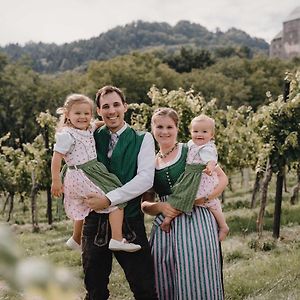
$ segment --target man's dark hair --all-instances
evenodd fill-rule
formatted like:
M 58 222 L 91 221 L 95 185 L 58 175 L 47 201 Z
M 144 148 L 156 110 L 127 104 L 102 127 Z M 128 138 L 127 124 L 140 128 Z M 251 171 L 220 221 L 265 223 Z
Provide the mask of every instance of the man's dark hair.
M 98 108 L 100 108 L 100 98 L 105 95 L 115 92 L 119 95 L 121 99 L 123 104 L 126 103 L 125 95 L 123 93 L 119 88 L 109 85 L 107 85 L 98 90 L 98 93 L 97 91 L 95 101 Z

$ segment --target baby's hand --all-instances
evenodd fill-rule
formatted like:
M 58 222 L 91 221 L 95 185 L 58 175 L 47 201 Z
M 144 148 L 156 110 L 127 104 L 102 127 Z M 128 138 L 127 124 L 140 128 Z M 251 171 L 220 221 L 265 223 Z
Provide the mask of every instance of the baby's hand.
M 208 175 L 211 176 L 213 171 L 214 171 L 216 166 L 216 162 L 214 161 L 209 161 L 207 164 L 205 170 L 204 168 L 204 172 Z

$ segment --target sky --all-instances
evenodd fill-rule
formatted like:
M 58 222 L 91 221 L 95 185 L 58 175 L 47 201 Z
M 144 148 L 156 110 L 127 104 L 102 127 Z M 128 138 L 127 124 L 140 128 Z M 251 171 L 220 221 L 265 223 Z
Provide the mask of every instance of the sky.
M 62 44 L 82 39 L 87 39 L 98 36 L 102 33 L 119 25 L 123 26 L 134 21 L 141 20 L 151 22 L 166 22 L 173 26 L 180 20 L 187 20 L 201 25 L 214 32 L 218 27 L 221 31 L 225 31 L 232 27 L 245 31 L 253 37 L 264 38 L 268 43 L 282 28 L 282 23 L 289 14 L 300 4 L 299 0 L 108 0 L 104 1 L 100 0 L 0 0 L 0 46 L 4 46 L 10 43 L 17 43 L 21 45 L 30 42 L 38 42 Z

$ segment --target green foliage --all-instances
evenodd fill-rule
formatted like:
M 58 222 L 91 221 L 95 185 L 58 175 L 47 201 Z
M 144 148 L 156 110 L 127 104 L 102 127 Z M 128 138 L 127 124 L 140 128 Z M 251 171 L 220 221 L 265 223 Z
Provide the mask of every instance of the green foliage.
M 182 47 L 179 53 L 175 53 L 165 57 L 163 61 L 167 63 L 171 68 L 176 70 L 176 72 L 180 73 L 187 72 L 191 72 L 193 68 L 194 69 L 203 69 L 210 65 L 212 65 L 214 62 L 211 57 L 211 53 L 207 50 L 201 49 L 197 49 Z
M 182 74 L 183 88 L 187 89 L 191 87 L 197 92 L 201 92 L 206 99 L 217 98 L 219 108 L 226 108 L 227 104 L 236 108 L 242 105 L 251 106 L 255 112 L 259 106 L 263 104 L 268 104 L 268 99 L 265 93 L 269 91 L 276 97 L 282 93 L 284 82 L 284 74 L 287 69 L 293 70 L 296 65 L 276 59 L 271 59 L 261 56 L 257 56 L 251 59 L 236 57 L 232 57 L 219 60 L 213 65 L 208 67 L 204 70 L 194 70 L 187 74 Z
M 149 91 L 148 95 L 152 102 L 152 105 L 142 104 L 141 105 L 135 104 L 130 105 L 129 107 L 132 112 L 131 117 L 132 124 L 138 129 L 147 129 L 149 132 L 151 129 L 151 117 L 153 112 L 156 108 L 163 107 L 170 107 L 174 109 L 178 114 L 180 119 L 179 130 L 179 141 L 187 141 L 189 134 L 189 125 L 192 118 L 196 115 L 200 113 L 205 103 L 204 99 L 199 95 L 194 95 L 192 90 L 186 92 L 182 89 L 176 90 L 178 91 L 172 90 L 169 93 L 165 88 L 161 91 L 157 88 L 153 86 Z M 142 111 L 142 117 L 140 114 Z M 149 127 L 145 128 L 145 125 Z
M 92 62 L 89 66 L 86 76 L 86 85 L 85 92 L 90 95 L 94 95 L 99 88 L 105 85 L 112 84 L 122 89 L 126 96 L 128 103 L 139 103 L 144 102 L 149 103 L 149 101 L 146 97 L 147 93 L 152 85 L 154 84 L 160 88 L 173 89 L 177 87 L 179 82 L 177 73 L 165 65 L 153 55 L 148 53 L 135 53 L 115 58 L 109 61 Z
M 27 161 L 27 169 L 34 178 L 35 183 L 43 190 L 47 188 L 50 184 L 51 180 L 50 167 L 50 163 L 52 155 L 52 147 L 54 143 L 55 135 L 55 130 L 57 119 L 49 114 L 49 112 L 43 113 L 42 111 L 37 118 L 37 122 L 41 128 L 42 134 L 38 135 L 32 143 L 28 143 L 24 144 L 24 152 L 26 153 Z M 45 144 L 47 140 L 48 145 Z
M 193 88 L 195 92 L 199 92 L 207 99 L 216 98 L 219 107 L 224 109 L 229 105 L 237 108 L 242 105 L 251 106 L 255 112 L 262 104 L 268 104 L 268 99 L 265 94 L 269 91 L 276 97 L 282 93 L 284 84 L 284 74 L 287 69 L 293 70 L 298 65 L 293 65 L 289 62 L 284 62 L 277 59 L 269 59 L 263 56 L 256 56 L 252 59 L 235 57 L 220 59 L 214 64 L 208 67 L 203 70 L 199 69 L 195 69 L 191 72 L 181 74 L 182 86 L 185 89 Z
M 235 47 L 231 46 L 225 47 L 219 47 L 215 49 L 214 48 L 213 55 L 214 53 L 214 58 L 218 59 L 219 58 L 223 58 L 237 56 L 241 58 L 252 58 L 253 54 L 250 48 L 244 45 L 244 46 Z
M 272 97 L 269 93 L 270 100 L 270 104 L 261 107 L 253 118 L 253 127 L 259 136 L 263 145 L 261 148 L 262 150 L 259 163 L 262 164 L 261 161 L 266 161 L 269 157 L 273 171 L 276 172 L 285 165 L 288 165 L 295 161 L 299 161 L 300 145 L 300 136 L 299 138 L 300 126 L 299 120 L 300 118 L 300 93 L 293 95 L 287 101 L 280 97 L 275 101 L 272 101 Z M 294 78 L 294 84 L 300 85 L 297 80 L 298 74 Z
M 4 134 L 10 131 L 12 140 L 12 145 L 16 144 L 20 146 L 24 141 L 31 140 L 36 136 L 37 132 L 35 129 L 34 119 L 32 119 L 32 115 L 40 109 L 36 98 L 38 87 L 40 83 L 40 79 L 37 73 L 33 72 L 28 66 L 15 64 L 17 65 L 7 65 L 5 69 L 5 75 L 6 84 L 3 90 L 3 95 L 0 99 L 0 105 L 5 109 L 2 111 L 1 126 L 1 133 Z M 26 130 L 25 132 L 24 125 L 26 123 Z
M 26 198 L 31 198 L 32 201 L 33 194 L 38 192 L 40 190 L 49 190 L 51 177 L 50 170 L 50 165 L 52 154 L 52 146 L 54 142 L 54 136 L 56 121 L 56 119 L 47 112 L 45 113 L 40 113 L 40 116 L 36 119 L 41 128 L 42 134 L 38 135 L 34 140 L 33 143 L 22 144 L 22 148 L 15 148 L 3 145 L 9 139 L 9 134 L 8 134 L 0 139 L 0 160 L 1 164 L 0 169 L 0 193 L 9 194 L 7 200 L 10 199 L 9 207 L 8 220 L 10 219 L 14 203 L 15 195 L 23 201 L 23 211 L 26 212 L 26 206 L 25 202 Z M 31 212 L 34 213 L 33 208 L 33 201 L 31 204 Z
M 10 137 L 7 142 L 10 146 L 17 147 L 22 147 L 23 143 L 32 142 L 36 136 L 40 133 L 40 128 L 36 124 L 36 119 L 41 111 L 49 110 L 53 114 L 57 107 L 62 105 L 66 96 L 70 93 L 79 90 L 79 75 L 71 72 L 67 72 L 63 75 L 51 76 L 41 75 L 33 71 L 26 63 L 22 64 L 6 64 L 3 62 L 3 69 L 0 69 L 0 137 L 10 132 Z M 0 58 L 0 66 L 1 64 L 1 56 Z
M 251 105 L 254 111 L 263 104 L 268 105 L 269 98 L 265 96 L 267 91 L 276 96 L 282 92 L 284 70 L 288 68 L 292 70 L 294 66 L 289 62 L 284 62 L 277 60 L 270 60 L 265 57 L 255 57 L 251 60 L 237 57 L 233 57 L 226 59 L 219 59 L 214 65 L 201 69 L 194 69 L 189 73 L 178 73 L 162 62 L 164 55 L 160 57 L 154 54 L 146 53 L 133 53 L 131 54 L 117 57 L 109 61 L 95 61 L 90 64 L 86 71 L 82 72 L 76 71 L 60 73 L 53 75 L 38 74 L 31 70 L 27 60 L 15 64 L 7 63 L 7 58 L 2 54 L 0 58 L 0 137 L 10 132 L 9 146 L 21 147 L 22 143 L 32 142 L 39 133 L 39 127 L 35 126 L 35 120 L 39 113 L 48 109 L 51 114 L 55 113 L 57 107 L 62 105 L 67 95 L 73 92 L 81 92 L 93 98 L 97 90 L 104 85 L 113 84 L 123 89 L 127 97 L 129 103 L 150 103 L 147 93 L 153 84 L 159 89 L 176 90 L 181 87 L 185 90 L 193 90 L 195 94 L 200 93 L 206 100 L 215 99 L 218 108 L 226 109 L 227 105 L 237 109 L 242 105 Z M 199 48 L 183 48 L 192 50 L 185 50 L 187 55 L 195 55 L 207 51 Z
M 27 159 L 25 154 L 20 148 L 16 149 L 12 147 L 6 146 L 2 144 L 9 138 L 9 134 L 8 134 L 0 139 L 0 150 L 1 148 L 0 157 L 1 166 L 0 169 L 0 192 L 5 192 L 13 196 L 17 193 L 24 194 L 29 194 L 30 190 L 30 175 L 27 168 Z
M 239 107 L 238 109 L 228 106 L 226 111 L 215 109 L 215 113 L 210 114 L 213 118 L 215 114 L 217 132 L 216 135 L 216 142 L 221 164 L 229 174 L 238 169 L 248 168 L 249 167 L 253 169 L 256 165 L 257 155 L 259 148 L 258 138 L 256 134 L 253 134 L 252 129 L 249 124 L 253 114 L 251 107 L 243 106 Z

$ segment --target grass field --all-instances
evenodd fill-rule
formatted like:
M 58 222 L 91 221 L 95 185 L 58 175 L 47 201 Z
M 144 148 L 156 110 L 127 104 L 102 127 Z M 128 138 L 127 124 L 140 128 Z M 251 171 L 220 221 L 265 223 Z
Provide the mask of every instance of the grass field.
M 274 200 L 274 182 L 272 182 L 271 191 L 268 196 L 269 200 L 267 208 L 263 235 L 259 240 L 255 231 L 256 219 L 259 207 L 252 210 L 249 207 L 251 192 L 250 188 L 241 187 L 237 176 L 234 180 L 235 184 L 232 191 L 227 190 L 224 211 L 230 227 L 230 235 L 222 244 L 224 264 L 225 299 L 293 299 L 300 299 L 300 203 L 292 206 L 288 203 L 289 193 L 284 193 L 280 239 L 276 240 L 272 239 L 272 229 Z M 40 223 L 40 232 L 32 234 L 32 228 L 28 221 L 28 212 L 21 213 L 21 204 L 16 203 L 15 210 L 11 223 L 11 227 L 14 232 L 19 247 L 24 257 L 38 256 L 43 258 L 57 266 L 67 267 L 79 278 L 76 292 L 80 300 L 84 295 L 84 290 L 82 282 L 82 275 L 80 254 L 67 249 L 64 244 L 72 232 L 72 224 L 69 220 L 55 221 L 51 227 L 45 223 L 45 218 L 41 212 Z M 118 264 L 114 261 L 113 269 L 110 279 L 111 300 L 117 300 L 133 299 L 123 273 Z M 15 300 L 23 298 L 15 294 L 9 294 L 7 290 L 0 285 L 0 299 Z M 146 215 L 146 223 L 148 232 L 150 231 L 152 218 Z M 289 181 L 289 188 L 295 183 L 292 175 Z M 45 211 L 44 206 L 41 202 L 40 212 Z M 41 195 L 40 202 L 45 201 Z

